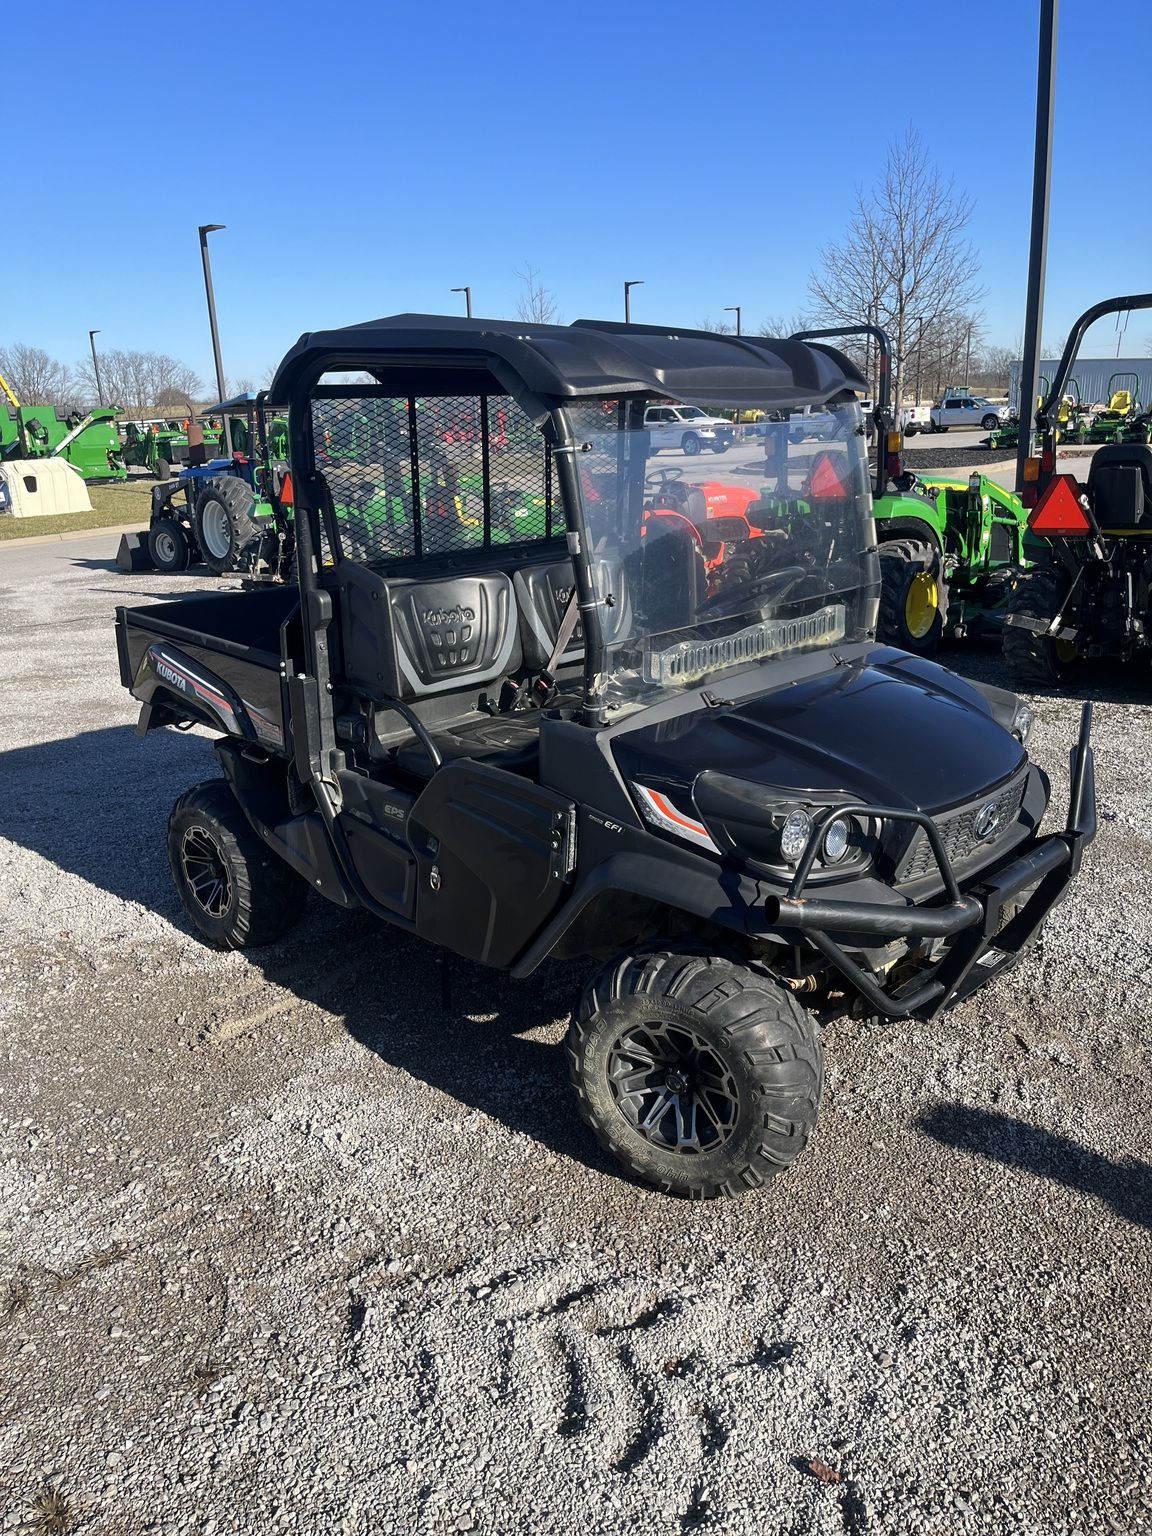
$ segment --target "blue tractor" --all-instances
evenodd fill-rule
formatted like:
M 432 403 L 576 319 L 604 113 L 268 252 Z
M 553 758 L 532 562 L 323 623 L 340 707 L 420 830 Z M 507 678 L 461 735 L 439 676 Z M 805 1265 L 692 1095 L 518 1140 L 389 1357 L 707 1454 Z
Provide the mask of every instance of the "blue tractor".
M 116 563 L 127 572 L 152 568 L 169 573 L 181 572 L 200 561 L 217 575 L 274 576 L 283 574 L 291 558 L 291 523 L 284 496 L 287 453 L 287 420 L 271 411 L 264 394 L 245 393 L 205 409 L 189 434 L 189 461 L 176 475 L 152 487 L 149 528 L 122 537 Z M 208 445 L 231 450 L 208 458 Z

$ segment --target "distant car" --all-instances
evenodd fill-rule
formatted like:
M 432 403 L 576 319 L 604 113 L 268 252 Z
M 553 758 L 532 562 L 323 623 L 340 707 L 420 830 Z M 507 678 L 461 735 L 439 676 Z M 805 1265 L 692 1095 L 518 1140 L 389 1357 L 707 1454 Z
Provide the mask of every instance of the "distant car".
M 800 410 L 793 410 L 788 416 L 790 441 L 795 444 L 812 437 L 819 441 L 831 441 L 839 430 L 837 418 L 825 408 L 808 406 Z
M 1007 404 L 997 406 L 984 397 L 954 394 L 944 396 L 939 403 L 932 406 L 930 413 L 930 424 L 925 425 L 925 430 L 937 432 L 946 431 L 952 427 L 957 427 L 990 431 L 1007 422 L 1011 411 Z
M 712 417 L 699 407 L 668 404 L 647 407 L 643 424 L 651 433 L 650 449 L 652 453 L 665 449 L 679 449 L 689 456 L 695 456 L 707 447 L 717 453 L 723 453 L 731 446 L 734 436 L 734 425 L 725 419 Z

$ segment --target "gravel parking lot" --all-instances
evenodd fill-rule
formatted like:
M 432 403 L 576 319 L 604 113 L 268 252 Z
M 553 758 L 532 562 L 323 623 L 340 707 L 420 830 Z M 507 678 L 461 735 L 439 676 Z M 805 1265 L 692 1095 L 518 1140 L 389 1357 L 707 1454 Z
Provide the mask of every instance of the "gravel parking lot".
M 572 1110 L 559 1045 L 581 967 L 550 967 L 525 984 L 461 965 L 447 1013 L 430 949 L 317 902 L 290 940 L 250 956 L 205 950 L 181 921 L 163 855 L 164 820 L 177 793 L 216 768 L 207 738 L 133 734 L 135 710 L 118 685 L 112 607 L 196 590 L 207 578 L 119 574 L 110 537 L 2 551 L 0 609 L 5 678 L 0 794 L 0 1530 L 109 1533 L 710 1532 L 755 1536 L 893 1536 L 956 1531 L 1035 1536 L 1152 1530 L 1150 986 L 1149 685 L 1145 674 L 1093 683 L 1102 828 L 1073 895 L 1019 969 L 933 1025 L 827 1021 L 828 1089 L 813 1149 L 770 1193 L 694 1207 L 633 1187 L 599 1153 Z M 1033 752 L 1052 774 L 1061 816 L 1079 701 L 1040 697 Z M 995 653 L 953 651 L 949 664 L 1003 682 Z

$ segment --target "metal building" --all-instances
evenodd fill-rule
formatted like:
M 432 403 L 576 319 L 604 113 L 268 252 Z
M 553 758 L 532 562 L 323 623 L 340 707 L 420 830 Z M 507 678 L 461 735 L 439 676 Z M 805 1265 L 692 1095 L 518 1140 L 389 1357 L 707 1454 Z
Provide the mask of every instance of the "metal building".
M 1131 375 L 1135 374 L 1139 382 L 1138 399 L 1144 409 L 1152 407 L 1152 357 L 1139 358 L 1079 358 L 1072 368 L 1071 377 L 1078 385 L 1083 404 L 1107 403 L 1113 388 L 1133 388 Z M 1018 360 L 1010 365 L 1009 398 L 1013 409 L 1019 409 L 1019 397 L 1021 364 Z M 1060 359 L 1044 359 L 1039 366 L 1042 380 L 1054 380 Z M 1128 374 L 1129 378 L 1121 378 L 1110 388 L 1110 380 L 1117 374 Z

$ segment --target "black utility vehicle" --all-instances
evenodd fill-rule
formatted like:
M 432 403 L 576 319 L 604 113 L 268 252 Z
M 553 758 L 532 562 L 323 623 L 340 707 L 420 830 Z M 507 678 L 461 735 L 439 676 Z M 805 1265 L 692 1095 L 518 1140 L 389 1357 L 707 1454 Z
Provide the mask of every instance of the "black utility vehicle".
M 1025 752 L 1031 715 L 1011 693 L 976 686 L 874 639 L 879 580 L 858 372 L 832 347 L 590 322 L 561 327 L 406 316 L 304 336 L 281 363 L 272 394 L 289 405 L 299 583 L 118 610 L 122 681 L 143 702 L 140 729 L 200 722 L 217 731 L 223 778 L 184 793 L 169 820 L 168 853 L 189 917 L 212 944 L 266 943 L 286 930 L 311 887 L 343 907 L 361 907 L 466 958 L 526 976 L 551 955 L 602 960 L 576 1008 L 567 1050 L 580 1109 L 605 1146 L 634 1174 L 666 1191 L 717 1196 L 759 1186 L 798 1157 L 815 1125 L 822 1084 L 821 1035 L 807 1006 L 837 992 L 886 1017 L 930 1018 L 1010 966 L 1067 888 L 1096 825 L 1087 717 L 1075 753 L 1067 827 L 1041 837 L 1049 783 Z M 720 489 L 694 463 L 675 482 L 653 468 L 645 404 L 668 399 L 775 416 L 733 442 Z M 837 427 L 830 441 L 792 443 L 788 415 L 814 405 L 829 411 Z

